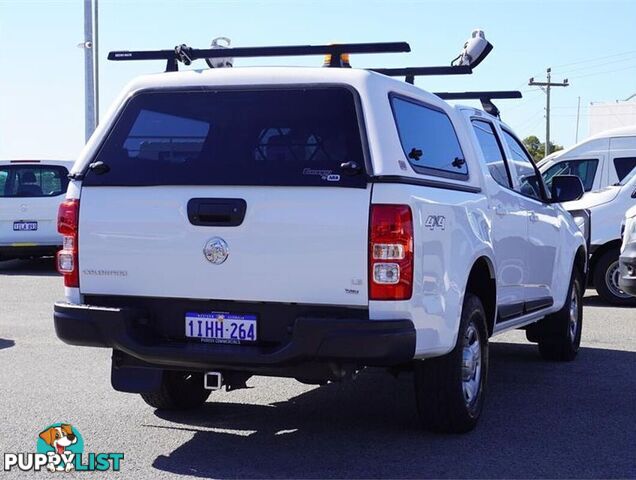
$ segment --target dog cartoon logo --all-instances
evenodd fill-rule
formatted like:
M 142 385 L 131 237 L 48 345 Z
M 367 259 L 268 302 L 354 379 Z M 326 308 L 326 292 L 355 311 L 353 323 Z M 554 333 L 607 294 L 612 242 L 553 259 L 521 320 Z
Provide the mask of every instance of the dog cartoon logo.
M 91 472 L 120 471 L 124 456 L 124 452 L 85 452 L 84 440 L 80 432 L 68 422 L 50 424 L 37 435 L 36 452 L 4 452 L 4 463 L 0 470 L 6 472 L 15 470 L 26 472 L 41 471 L 45 469 L 51 472 Z
M 81 453 L 83 449 L 83 444 L 80 434 L 73 429 L 71 424 L 60 423 L 52 425 L 39 434 L 38 447 L 38 452 L 47 454 L 51 460 L 46 467 L 50 471 L 62 470 L 68 472 L 74 469 L 75 466 L 72 460 L 76 453 Z

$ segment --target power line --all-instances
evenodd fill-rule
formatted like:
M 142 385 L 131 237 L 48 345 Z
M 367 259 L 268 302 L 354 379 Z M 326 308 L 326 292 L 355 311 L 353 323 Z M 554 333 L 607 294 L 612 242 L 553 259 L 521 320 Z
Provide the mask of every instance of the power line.
M 632 50 L 619 53 L 604 56 L 596 57 L 564 64 L 556 65 L 555 68 L 556 69 L 563 67 L 585 63 L 594 62 L 599 60 L 603 60 L 609 58 L 614 58 L 619 56 L 623 56 L 632 54 L 636 54 L 636 50 Z
M 571 69 L 562 70 L 558 70 L 558 73 L 562 75 L 582 71 L 599 68 L 604 66 L 634 60 L 631 58 L 621 58 L 610 61 L 592 65 L 588 65 Z
M 526 117 L 525 121 L 524 121 L 517 125 L 517 129 L 522 128 L 523 128 L 530 125 L 534 125 L 534 121 L 536 124 L 536 120 L 538 120 L 543 112 L 543 108 L 540 108 L 530 115 L 531 116 Z
M 606 74 L 619 72 L 636 68 L 636 65 L 632 65 L 630 66 L 618 69 L 610 70 L 580 75 L 577 75 L 570 78 L 583 78 L 593 76 Z

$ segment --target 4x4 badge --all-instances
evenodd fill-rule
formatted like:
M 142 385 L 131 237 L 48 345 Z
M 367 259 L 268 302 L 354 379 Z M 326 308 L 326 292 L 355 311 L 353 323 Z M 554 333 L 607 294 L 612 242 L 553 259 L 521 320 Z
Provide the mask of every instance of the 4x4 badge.
M 206 244 L 203 250 L 203 252 L 207 260 L 214 264 L 220 264 L 224 263 L 227 258 L 229 254 L 229 249 L 227 243 L 222 238 L 218 237 L 212 237 Z

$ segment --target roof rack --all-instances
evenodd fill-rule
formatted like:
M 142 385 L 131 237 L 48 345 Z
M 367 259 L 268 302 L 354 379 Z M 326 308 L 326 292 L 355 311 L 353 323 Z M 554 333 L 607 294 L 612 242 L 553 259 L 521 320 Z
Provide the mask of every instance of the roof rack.
M 417 76 L 453 75 L 468 74 L 472 74 L 472 67 L 465 65 L 459 66 L 435 66 L 417 67 L 395 68 L 373 68 L 369 70 L 389 76 L 404 76 L 407 83 L 414 84 L 414 77 Z
M 500 118 L 500 110 L 492 103 L 492 99 L 515 99 L 522 98 L 522 95 L 520 91 L 472 91 L 470 92 L 437 92 L 434 94 L 445 100 L 456 100 L 475 99 L 480 101 L 484 110 L 488 113 L 496 117 Z
M 411 52 L 410 45 L 406 42 L 355 43 L 341 44 L 249 47 L 229 47 L 230 40 L 225 37 L 218 37 L 212 41 L 213 48 L 205 49 L 195 49 L 184 44 L 178 45 L 173 50 L 133 51 L 111 51 L 107 59 L 116 61 L 141 60 L 166 60 L 166 72 L 177 71 L 179 62 L 189 66 L 194 60 L 205 59 L 211 68 L 218 67 L 210 59 L 230 59 L 229 63 L 222 61 L 220 66 L 232 66 L 233 58 L 289 56 L 326 55 L 324 67 L 349 67 L 348 54 Z M 369 68 L 368 70 L 389 76 L 404 76 L 407 83 L 413 84 L 416 76 L 449 75 L 471 74 L 473 69 L 492 51 L 492 45 L 486 40 L 483 30 L 474 30 L 458 56 L 452 61 L 450 66 L 434 66 L 395 68 Z M 217 44 L 217 40 L 223 40 L 228 44 L 222 46 Z
M 410 45 L 406 42 L 384 42 L 382 43 L 361 43 L 317 45 L 275 46 L 253 47 L 237 47 L 202 49 L 195 49 L 184 44 L 176 46 L 173 50 L 133 51 L 111 51 L 107 59 L 117 61 L 142 60 L 167 60 L 166 72 L 177 71 L 179 62 L 189 66 L 193 60 L 228 57 L 263 57 L 286 56 L 331 55 L 329 67 L 342 67 L 341 54 L 360 54 L 410 52 Z

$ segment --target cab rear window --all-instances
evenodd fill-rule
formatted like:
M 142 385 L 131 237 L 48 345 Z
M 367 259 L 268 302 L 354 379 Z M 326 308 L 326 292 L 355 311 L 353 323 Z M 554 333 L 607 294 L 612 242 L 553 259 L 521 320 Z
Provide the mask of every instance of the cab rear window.
M 28 165 L 10 165 L 8 166 L 0 166 L 0 197 L 54 197 L 65 193 L 68 187 L 67 168 L 60 166 Z
M 127 104 L 93 162 L 102 161 L 108 168 L 86 171 L 84 186 L 217 185 L 253 185 L 366 187 L 363 150 L 354 94 L 344 87 L 285 89 L 145 92 L 136 95 Z M 356 175 L 346 175 L 341 169 L 341 163 L 356 162 L 362 170 Z
M 422 104 L 417 101 L 391 94 L 391 103 L 400 139 L 406 158 L 416 173 L 434 175 L 463 180 L 467 179 L 468 171 L 465 159 L 457 136 L 451 121 L 443 111 Z

